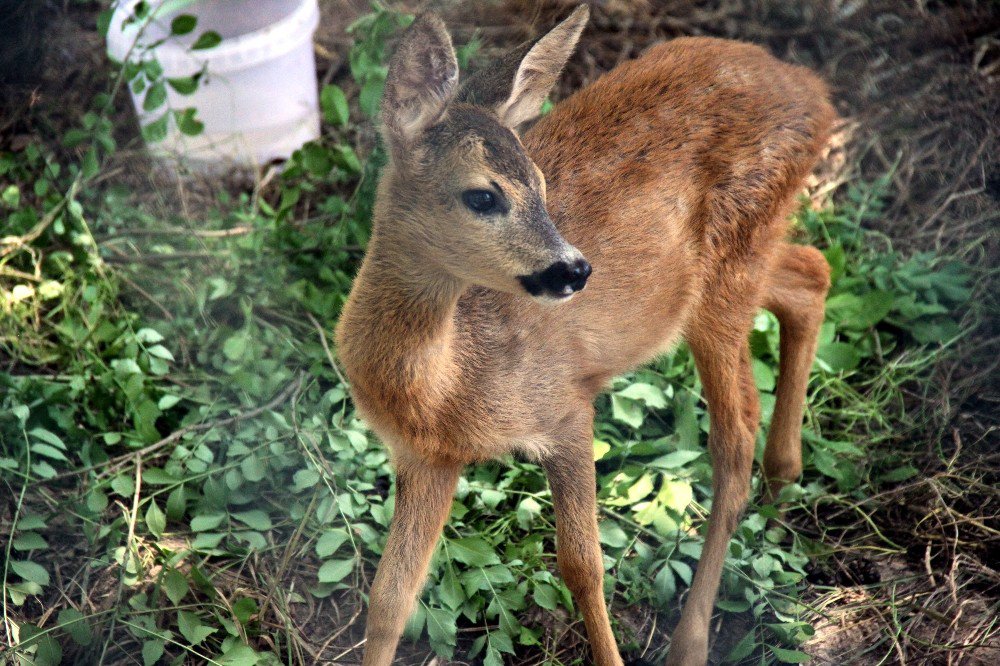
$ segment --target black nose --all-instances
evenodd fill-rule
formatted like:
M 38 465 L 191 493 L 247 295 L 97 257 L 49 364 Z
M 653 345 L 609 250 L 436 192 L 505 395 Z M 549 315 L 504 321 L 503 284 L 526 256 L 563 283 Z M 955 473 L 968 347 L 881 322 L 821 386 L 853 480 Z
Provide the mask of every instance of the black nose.
M 526 291 L 533 296 L 547 295 L 557 297 L 565 297 L 583 289 L 592 271 L 590 264 L 585 259 L 578 259 L 571 263 L 563 261 L 556 262 L 545 269 L 519 278 Z

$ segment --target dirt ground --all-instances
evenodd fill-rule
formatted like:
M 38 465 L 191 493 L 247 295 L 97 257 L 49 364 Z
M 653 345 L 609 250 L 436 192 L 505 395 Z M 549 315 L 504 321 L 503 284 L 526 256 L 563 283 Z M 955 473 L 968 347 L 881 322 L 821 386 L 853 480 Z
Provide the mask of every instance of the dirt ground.
M 994 1 L 812 0 L 793 4 L 771 0 L 592 0 L 592 20 L 556 94 L 563 97 L 657 41 L 683 35 L 711 35 L 761 43 L 781 58 L 814 68 L 830 83 L 843 124 L 813 189 L 816 196 L 843 197 L 847 185 L 891 174 L 891 193 L 879 227 L 899 249 L 950 252 L 996 275 L 1000 213 L 1000 4 Z M 944 404 L 934 405 L 937 416 L 906 441 L 925 475 L 870 500 L 866 509 L 883 534 L 906 546 L 906 555 L 883 556 L 840 515 L 820 514 L 795 519 L 805 534 L 843 541 L 846 556 L 812 575 L 804 598 L 822 612 L 817 634 L 805 648 L 818 664 L 999 664 L 1000 645 L 993 633 L 1000 594 L 1000 452 L 996 415 L 1000 412 L 998 291 L 987 284 L 978 295 L 991 314 L 964 343 L 957 360 L 942 364 L 935 379 L 943 388 Z M 0 97 L 0 150 L 16 150 L 34 135 L 51 136 L 78 121 L 93 92 L 105 86 L 107 69 L 91 11 L 64 10 L 61 3 L 50 3 L 49 49 L 40 81 L 18 82 Z M 414 12 L 431 6 L 444 14 L 459 44 L 478 34 L 485 44 L 474 65 L 554 24 L 576 1 L 507 0 L 503 2 L 412 2 L 387 4 Z M 363 0 L 321 0 L 324 18 L 315 42 L 321 81 L 345 81 L 349 38 L 343 28 L 369 8 Z M 361 626 L 354 608 L 310 607 L 304 632 L 323 644 L 332 625 L 349 627 L 323 654 L 340 656 L 335 663 L 355 663 Z M 622 619 L 651 651 L 667 643 L 671 621 L 648 609 L 636 609 Z M 556 621 L 566 656 L 585 654 L 581 624 Z M 742 630 L 720 626 L 713 655 L 723 655 Z M 409 646 L 406 663 L 437 663 L 426 646 Z M 917 395 L 912 409 L 927 409 Z M 891 647 L 887 649 L 870 650 L 878 641 Z M 544 663 L 538 655 L 522 663 Z
M 895 2 L 888 0 L 777 2 L 770 0 L 599 0 L 591 3 L 592 19 L 555 95 L 565 96 L 658 41 L 684 35 L 718 36 L 760 43 L 780 58 L 816 69 L 830 85 L 843 123 L 811 189 L 815 200 L 839 200 L 851 184 L 891 175 L 890 197 L 878 227 L 899 250 L 953 253 L 996 277 L 1000 207 L 1000 4 L 987 2 Z M 863 538 L 840 516 L 819 514 L 798 520 L 803 533 L 843 543 L 845 556 L 810 577 L 810 584 L 834 587 L 833 593 L 810 587 L 805 596 L 823 618 L 806 648 L 817 664 L 1000 664 L 1000 644 L 995 637 L 984 641 L 994 627 L 1000 594 L 1000 497 L 997 492 L 1000 451 L 997 424 L 1000 395 L 995 377 L 998 360 L 997 291 L 985 287 L 978 297 L 986 300 L 990 316 L 965 343 L 957 359 L 937 369 L 947 404 L 927 405 L 915 398 L 912 409 L 937 414 L 920 432 L 910 433 L 907 445 L 928 477 L 890 490 L 866 506 L 879 529 L 907 548 L 906 555 L 878 556 L 877 545 Z M 484 43 L 478 63 L 545 30 L 577 4 L 574 0 L 508 0 L 498 3 L 466 2 L 400 3 L 411 12 L 433 7 L 444 15 L 458 44 L 478 35 Z M 345 43 L 339 30 L 361 3 L 328 3 L 319 42 L 328 48 L 328 72 L 342 66 Z M 673 618 L 662 618 L 647 609 L 634 609 L 622 620 L 646 646 L 646 654 L 666 644 Z M 584 652 L 580 626 L 555 620 L 552 627 L 567 655 Z M 734 622 L 718 627 L 712 660 L 721 659 L 746 628 Z M 426 663 L 427 651 L 413 650 L 408 663 Z M 933 449 L 939 446 L 951 462 L 945 469 Z M 956 487 L 949 479 L 975 480 Z

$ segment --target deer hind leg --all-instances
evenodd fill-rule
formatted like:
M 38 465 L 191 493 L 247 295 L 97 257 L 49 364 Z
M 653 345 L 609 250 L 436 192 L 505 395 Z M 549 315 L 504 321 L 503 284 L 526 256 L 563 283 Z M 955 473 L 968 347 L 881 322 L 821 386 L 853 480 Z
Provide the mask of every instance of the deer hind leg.
M 713 499 L 702 555 L 668 653 L 667 664 L 675 666 L 702 666 L 707 660 L 709 627 L 729 542 L 745 507 L 748 497 L 759 406 L 759 398 L 752 381 L 747 339 L 752 308 L 748 305 L 745 312 L 733 313 L 730 304 L 726 310 L 719 304 L 715 307 L 709 306 L 717 315 L 699 323 L 688 337 L 702 383 L 711 422 L 709 446 L 713 469 Z
M 809 375 L 815 355 L 819 330 L 824 318 L 824 305 L 830 282 L 829 268 L 824 256 L 816 248 L 782 243 L 764 294 L 764 307 L 776 315 L 780 325 L 780 356 L 776 403 L 764 453 L 764 475 L 767 485 L 767 500 L 772 502 L 785 484 L 797 480 L 802 470 L 801 439 L 802 416 Z
M 366 645 L 363 660 L 363 666 L 387 666 L 392 663 L 397 645 L 416 598 L 423 586 L 429 561 L 449 513 L 461 465 L 414 461 L 399 464 L 397 470 L 397 490 L 395 510 L 387 540 L 370 593 L 369 611 L 366 629 Z
M 611 628 L 604 598 L 603 585 L 604 571 L 596 515 L 596 490 L 595 469 L 593 461 L 592 409 L 589 405 L 581 408 L 588 416 L 566 434 L 558 435 L 554 452 L 542 462 L 550 484 L 556 517 L 557 539 L 557 555 L 560 572 L 583 615 L 594 663 L 598 666 L 622 666 L 622 661 Z

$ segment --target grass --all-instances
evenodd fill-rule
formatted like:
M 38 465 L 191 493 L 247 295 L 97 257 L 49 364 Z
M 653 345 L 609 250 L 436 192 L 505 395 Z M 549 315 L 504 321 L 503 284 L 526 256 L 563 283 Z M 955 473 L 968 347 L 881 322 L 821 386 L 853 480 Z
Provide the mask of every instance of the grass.
M 199 196 L 196 217 L 180 205 L 194 194 L 183 184 L 147 195 L 138 181 L 113 174 L 131 159 L 117 148 L 113 95 L 127 82 L 158 89 L 156 65 L 124 69 L 76 128 L 0 156 L 0 208 L 5 219 L 0 248 L 0 349 L 8 358 L 0 375 L 0 482 L 10 499 L 0 521 L 8 540 L 3 553 L 3 630 L 10 657 L 21 663 L 177 663 L 262 664 L 358 661 L 366 592 L 386 534 L 395 494 L 385 451 L 355 414 L 329 338 L 367 237 L 375 181 L 384 157 L 368 138 L 381 87 L 387 39 L 409 19 L 379 10 L 352 26 L 351 80 L 323 88 L 324 137 L 298 151 L 282 173 L 248 188 L 217 188 Z M 955 257 L 896 252 L 890 239 L 869 229 L 891 191 L 891 174 L 846 188 L 834 207 L 799 210 L 795 234 L 823 249 L 835 275 L 806 413 L 804 479 L 784 491 L 788 518 L 755 501 L 733 537 L 717 610 L 728 631 L 718 642 L 717 656 L 743 663 L 802 663 L 837 603 L 880 618 L 869 650 L 886 662 L 923 640 L 924 653 L 959 648 L 959 617 L 933 618 L 932 590 L 908 591 L 911 573 L 887 582 L 863 571 L 875 558 L 906 553 L 907 543 L 877 514 L 907 492 L 949 493 L 985 480 L 941 450 L 942 470 L 919 469 L 903 443 L 945 424 L 935 372 L 980 315 L 971 294 L 984 277 Z M 632 656 L 662 656 L 664 628 L 674 620 L 695 567 L 711 498 L 706 415 L 690 355 L 683 349 L 621 379 L 599 401 L 593 453 L 598 471 L 607 593 L 623 651 Z M 513 459 L 467 469 L 416 613 L 409 624 L 404 652 L 420 662 L 426 653 L 482 663 L 581 663 L 586 651 L 569 593 L 555 574 L 554 529 L 548 491 L 540 468 Z M 760 313 L 750 339 L 765 425 L 773 409 L 778 327 L 772 315 Z M 952 597 L 964 589 L 953 554 L 951 570 L 939 568 Z M 984 644 L 998 631 L 994 621 L 965 634 Z M 927 616 L 949 624 L 948 631 L 922 632 Z M 184 109 L 165 109 L 196 130 L 196 117 Z M 888 602 L 871 591 L 893 589 Z

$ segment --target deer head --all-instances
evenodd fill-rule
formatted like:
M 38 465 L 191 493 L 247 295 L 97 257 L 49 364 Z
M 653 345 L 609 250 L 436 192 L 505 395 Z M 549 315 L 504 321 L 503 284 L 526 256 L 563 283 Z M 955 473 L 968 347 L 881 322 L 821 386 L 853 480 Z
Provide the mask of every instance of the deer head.
M 517 127 L 539 115 L 540 108 L 572 52 L 587 20 L 588 8 L 582 5 L 550 32 L 534 42 L 519 47 L 459 86 L 457 61 L 449 35 L 440 19 L 424 14 L 406 31 L 390 63 L 382 106 L 382 130 L 391 158 L 381 185 L 376 210 L 376 235 L 389 236 L 411 259 L 459 281 L 510 292 L 527 293 L 541 301 L 564 301 L 584 287 L 591 268 L 580 252 L 561 236 L 545 209 L 545 177 L 527 155 L 517 135 Z

